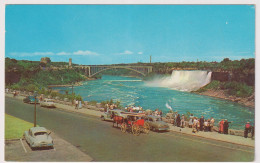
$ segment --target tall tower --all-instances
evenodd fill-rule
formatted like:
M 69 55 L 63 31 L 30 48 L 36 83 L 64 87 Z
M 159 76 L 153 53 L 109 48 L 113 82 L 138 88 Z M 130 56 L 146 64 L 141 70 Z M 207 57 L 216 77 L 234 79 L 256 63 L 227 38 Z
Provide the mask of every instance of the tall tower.
M 72 58 L 69 58 L 69 67 L 73 66 L 72 65 Z

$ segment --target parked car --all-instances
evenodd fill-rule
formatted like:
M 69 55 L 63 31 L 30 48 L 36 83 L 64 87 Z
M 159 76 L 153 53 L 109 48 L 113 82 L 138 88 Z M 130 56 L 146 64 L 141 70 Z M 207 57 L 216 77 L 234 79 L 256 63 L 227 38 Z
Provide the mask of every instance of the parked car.
M 101 120 L 105 121 L 103 120 L 113 121 L 112 116 L 112 114 L 119 116 L 127 116 L 123 114 L 127 112 L 124 112 L 124 111 L 117 109 L 113 109 L 115 110 L 110 110 L 106 112 L 102 112 L 101 115 Z
M 55 108 L 56 107 L 54 101 L 51 99 L 44 99 L 40 104 L 40 106 L 45 107 L 50 107 Z
M 33 96 L 27 96 L 27 97 L 23 99 L 24 104 L 25 103 L 34 104 L 35 102 L 35 97 Z M 36 99 L 36 103 L 39 104 L 39 101 L 37 97 Z
M 154 131 L 161 131 L 165 130 L 163 131 L 169 130 L 169 126 L 166 122 L 162 121 L 162 118 L 158 116 L 155 116 L 149 115 L 145 117 L 145 121 L 148 122 L 149 126 L 150 124 L 150 129 Z
M 51 136 L 50 135 L 51 132 L 49 132 L 43 127 L 33 127 L 26 131 L 24 133 L 24 137 L 26 141 L 30 146 L 33 150 L 34 149 L 38 147 L 49 147 L 53 148 L 53 140 Z

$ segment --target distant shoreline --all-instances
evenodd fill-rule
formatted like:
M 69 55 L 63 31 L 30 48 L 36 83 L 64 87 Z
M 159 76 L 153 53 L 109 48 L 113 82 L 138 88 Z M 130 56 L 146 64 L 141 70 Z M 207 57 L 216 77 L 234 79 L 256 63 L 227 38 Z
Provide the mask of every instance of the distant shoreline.
M 200 95 L 208 96 L 213 97 L 214 97 L 230 101 L 235 102 L 248 107 L 255 109 L 255 103 L 254 99 L 255 99 L 254 95 L 253 95 L 249 97 L 242 98 L 242 97 L 229 96 L 225 94 L 224 90 L 207 90 L 204 92 L 199 93 L 197 92 L 193 92 Z

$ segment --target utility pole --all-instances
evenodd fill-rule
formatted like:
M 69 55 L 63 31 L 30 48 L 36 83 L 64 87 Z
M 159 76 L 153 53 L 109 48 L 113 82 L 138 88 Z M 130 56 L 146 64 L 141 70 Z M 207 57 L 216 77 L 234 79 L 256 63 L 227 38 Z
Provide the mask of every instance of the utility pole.
M 150 54 L 150 64 L 152 61 L 152 56 Z
M 36 127 L 36 102 L 37 96 L 37 92 L 35 90 L 34 94 L 35 102 L 34 100 L 35 105 L 34 112 L 34 127 Z

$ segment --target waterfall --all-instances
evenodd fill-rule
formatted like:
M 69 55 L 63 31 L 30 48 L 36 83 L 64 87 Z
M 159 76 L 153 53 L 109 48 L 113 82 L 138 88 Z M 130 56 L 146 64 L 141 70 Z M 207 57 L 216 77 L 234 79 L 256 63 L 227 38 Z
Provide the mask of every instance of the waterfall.
M 202 87 L 208 84 L 211 80 L 211 76 L 212 72 L 196 70 L 192 71 L 184 70 L 173 70 L 171 76 L 162 78 L 154 78 L 153 80 L 149 81 L 146 83 L 148 86 L 159 87 L 165 87 L 170 88 L 175 90 L 186 91 L 188 92 L 197 90 Z

